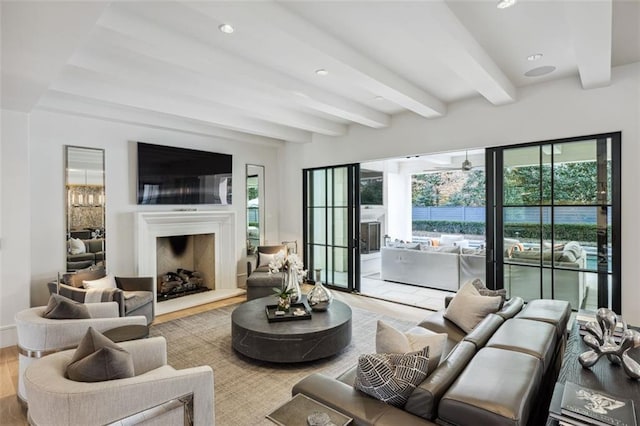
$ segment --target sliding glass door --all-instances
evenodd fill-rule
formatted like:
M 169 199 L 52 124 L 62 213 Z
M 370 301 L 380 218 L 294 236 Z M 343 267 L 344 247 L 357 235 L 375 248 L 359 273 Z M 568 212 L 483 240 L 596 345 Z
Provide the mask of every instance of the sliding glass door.
M 305 265 L 309 270 L 309 277 L 315 280 L 315 270 L 320 268 L 322 282 L 331 287 L 348 291 L 359 291 L 360 283 L 360 262 L 358 246 L 358 230 L 356 226 L 359 222 L 359 188 L 358 184 L 359 164 L 350 165 L 311 169 L 304 169 L 303 174 L 303 189 L 304 207 L 303 220 L 304 232 L 303 237 Z
M 491 148 L 487 150 L 487 196 L 487 227 L 490 251 L 493 255 L 488 270 L 488 282 L 495 282 L 496 288 L 505 288 L 510 296 L 520 296 L 527 300 L 542 298 L 568 300 L 574 310 L 608 307 L 620 313 L 620 132 L 586 137 L 541 142 L 510 147 Z

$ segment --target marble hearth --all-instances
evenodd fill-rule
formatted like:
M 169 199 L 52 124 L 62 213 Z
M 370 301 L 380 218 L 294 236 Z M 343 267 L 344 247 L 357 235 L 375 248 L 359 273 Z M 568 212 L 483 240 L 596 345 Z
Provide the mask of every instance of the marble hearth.
M 169 212 L 135 212 L 136 251 L 137 276 L 154 276 L 154 290 L 157 285 L 157 256 L 156 252 L 157 238 L 164 237 L 185 235 L 214 234 L 214 253 L 215 289 L 207 292 L 181 297 L 177 299 L 156 303 L 156 315 L 163 314 L 238 295 L 244 294 L 245 290 L 237 288 L 235 231 L 236 223 L 235 212 L 227 211 L 173 211 Z

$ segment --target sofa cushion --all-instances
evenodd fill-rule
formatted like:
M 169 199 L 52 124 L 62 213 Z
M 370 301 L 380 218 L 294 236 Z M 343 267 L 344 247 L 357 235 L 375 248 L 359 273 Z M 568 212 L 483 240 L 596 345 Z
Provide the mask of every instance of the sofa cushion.
M 527 354 L 502 349 L 485 347 L 478 352 L 443 396 L 438 407 L 438 417 L 448 424 L 465 425 L 520 426 L 527 424 L 541 382 L 542 368 L 538 359 Z
M 525 319 L 514 318 L 505 322 L 503 326 L 499 328 L 487 342 L 486 346 L 516 351 L 528 354 L 539 359 L 542 364 L 544 373 L 551 364 L 557 339 L 554 326 L 543 322 Z
M 472 279 L 471 283 L 481 296 L 500 296 L 504 302 L 506 298 L 506 289 L 502 289 L 494 290 L 487 288 L 483 281 L 481 279 L 477 278 L 473 280 Z
M 567 331 L 567 325 L 571 312 L 571 306 L 568 302 L 560 300 L 540 299 L 529 301 L 526 305 L 516 316 L 516 318 L 530 319 L 549 323 L 555 326 L 558 338 L 561 338 Z
M 413 391 L 424 379 L 428 373 L 429 348 L 425 346 L 422 350 L 405 354 L 369 354 L 361 355 L 358 359 L 358 367 L 354 384 L 355 388 L 375 398 L 394 406 L 402 408 Z
M 447 353 L 465 337 L 466 333 L 455 324 L 444 317 L 444 309 L 428 316 L 419 323 L 418 326 L 422 327 L 434 332 L 447 334 L 447 341 L 442 353 Z
M 68 241 L 69 254 L 75 255 L 79 254 L 86 253 L 86 247 L 83 241 L 77 238 L 70 238 Z
M 43 313 L 43 317 L 49 319 L 86 319 L 91 318 L 89 311 L 85 305 L 77 302 L 58 294 L 52 294 L 49 299 L 48 303 Z
M 284 245 L 273 245 L 271 246 L 258 246 L 256 251 L 257 253 L 257 267 L 264 266 L 268 266 L 270 262 L 274 259 L 276 253 L 282 252 L 283 256 L 287 254 L 287 247 Z
M 455 242 L 464 240 L 464 236 L 462 235 L 456 235 L 442 234 L 439 240 L 439 245 L 442 246 L 453 245 L 454 243 Z
M 441 398 L 473 357 L 476 352 L 476 348 L 474 344 L 470 342 L 462 341 L 454 347 L 448 355 L 443 359 L 438 367 L 434 371 L 429 373 L 428 377 L 412 392 L 404 407 L 406 411 L 429 420 L 435 419 L 437 415 L 437 408 Z
M 115 279 L 113 275 L 109 274 L 101 278 L 93 280 L 83 280 L 83 287 L 86 289 L 112 289 L 117 288 Z
M 80 343 L 66 369 L 67 377 L 71 380 L 85 382 L 95 382 L 132 377 L 134 376 L 134 366 L 132 357 L 129 353 L 96 330 L 90 326 Z
M 502 302 L 502 298 L 498 296 L 481 296 L 470 281 L 460 289 L 449 304 L 444 313 L 444 317 L 454 323 L 467 334 L 481 321 L 489 314 L 497 312 L 500 307 Z
M 123 293 L 125 300 L 125 312 L 129 313 L 153 301 L 153 293 L 146 291 L 124 291 Z
M 405 353 L 417 351 L 427 346 L 429 347 L 429 363 L 428 370 L 433 371 L 438 366 L 447 337 L 446 333 L 436 333 L 421 327 L 414 327 L 406 332 L 402 332 L 396 329 L 386 322 L 379 320 L 377 324 L 376 343 L 376 353 Z
M 95 280 L 104 277 L 106 274 L 105 268 L 102 266 L 97 267 L 92 267 L 85 269 L 76 271 L 75 273 L 68 274 L 64 274 L 63 279 L 64 283 L 71 286 L 79 288 L 83 287 L 83 281 L 88 280 Z

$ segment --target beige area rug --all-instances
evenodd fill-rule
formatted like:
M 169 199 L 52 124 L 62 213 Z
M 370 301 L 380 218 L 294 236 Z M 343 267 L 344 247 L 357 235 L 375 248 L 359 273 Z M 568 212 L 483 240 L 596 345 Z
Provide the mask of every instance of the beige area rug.
M 401 330 L 408 330 L 413 324 L 361 309 L 352 307 L 353 315 L 352 321 L 353 335 L 351 344 L 339 354 L 323 360 L 299 364 L 274 364 L 252 360 L 237 353 L 231 348 L 231 313 L 236 306 L 230 306 L 182 318 L 152 326 L 150 334 L 154 336 L 165 336 L 168 344 L 168 360 L 171 365 L 178 369 L 201 365 L 210 365 L 214 371 L 214 391 L 216 426 L 233 426 L 274 425 L 264 417 L 291 398 L 291 390 L 294 384 L 312 372 L 320 372 L 335 377 L 355 364 L 359 354 L 374 352 L 377 320 L 384 319 Z

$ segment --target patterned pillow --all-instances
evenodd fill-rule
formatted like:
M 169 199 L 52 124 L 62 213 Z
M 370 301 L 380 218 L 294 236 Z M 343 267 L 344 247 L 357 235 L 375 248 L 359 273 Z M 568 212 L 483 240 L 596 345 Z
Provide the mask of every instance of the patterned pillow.
M 134 369 L 133 360 L 130 354 L 91 326 L 79 344 L 66 370 L 67 376 L 70 380 L 85 382 L 95 382 L 132 377 L 134 376 Z
M 57 294 L 52 294 L 46 307 L 42 317 L 49 319 L 87 319 L 91 317 L 87 308 L 84 304 L 76 302 L 70 299 Z
M 377 399 L 394 406 L 403 407 L 414 389 L 428 376 L 429 347 L 426 347 L 419 351 L 405 354 L 390 354 L 386 353 L 376 354 L 367 354 L 359 356 L 354 386 L 355 388 Z

